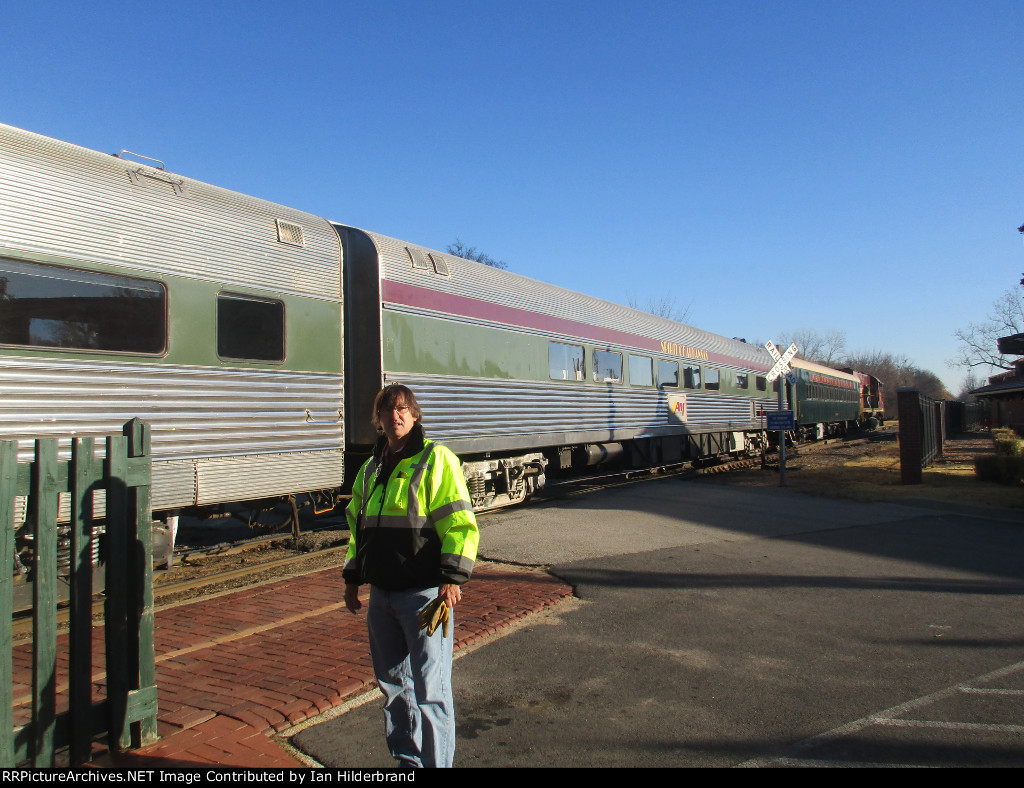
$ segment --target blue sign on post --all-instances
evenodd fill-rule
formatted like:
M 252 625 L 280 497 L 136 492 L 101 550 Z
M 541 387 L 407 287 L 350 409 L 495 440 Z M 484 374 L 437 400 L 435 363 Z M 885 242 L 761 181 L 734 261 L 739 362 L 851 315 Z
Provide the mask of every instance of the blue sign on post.
M 790 431 L 794 429 L 794 412 L 791 410 L 784 410 L 780 411 L 769 411 L 765 413 L 766 419 L 766 428 L 770 431 Z

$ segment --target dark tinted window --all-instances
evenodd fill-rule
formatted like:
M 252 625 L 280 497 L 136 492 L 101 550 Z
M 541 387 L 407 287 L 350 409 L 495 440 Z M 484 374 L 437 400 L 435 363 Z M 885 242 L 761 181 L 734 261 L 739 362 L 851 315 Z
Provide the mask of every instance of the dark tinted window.
M 622 379 L 622 354 L 615 351 L 595 350 L 593 356 L 594 368 L 594 382 L 620 383 Z
M 705 369 L 705 389 L 710 390 L 719 390 L 720 386 L 720 377 L 718 369 L 709 367 Z
M 4 259 L 0 258 L 0 343 L 4 344 L 147 354 L 163 353 L 166 343 L 166 294 L 163 285 L 157 282 Z
M 665 387 L 678 387 L 679 381 L 678 362 L 659 360 L 658 365 L 659 385 Z
M 258 299 L 240 295 L 222 294 L 218 296 L 218 323 L 217 350 L 220 357 L 226 359 L 280 362 L 284 360 L 284 305 L 281 301 Z

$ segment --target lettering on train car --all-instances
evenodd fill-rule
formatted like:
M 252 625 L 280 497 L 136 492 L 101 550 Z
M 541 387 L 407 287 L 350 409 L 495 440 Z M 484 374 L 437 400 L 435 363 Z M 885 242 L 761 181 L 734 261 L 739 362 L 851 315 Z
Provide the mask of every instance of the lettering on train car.
M 857 384 L 853 382 L 811 372 L 810 379 L 813 382 L 829 385 L 850 388 L 852 389 L 857 388 Z
M 691 358 L 705 361 L 709 360 L 707 351 L 673 342 L 660 341 L 661 352 L 671 355 L 676 355 L 687 358 Z

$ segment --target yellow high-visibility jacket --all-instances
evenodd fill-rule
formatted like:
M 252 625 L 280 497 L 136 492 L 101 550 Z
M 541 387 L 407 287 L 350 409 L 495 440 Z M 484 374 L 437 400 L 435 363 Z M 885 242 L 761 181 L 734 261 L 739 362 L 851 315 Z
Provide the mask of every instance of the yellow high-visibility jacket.
M 351 536 L 343 572 L 347 584 L 369 583 L 390 591 L 431 587 L 445 583 L 462 584 L 470 578 L 477 554 L 479 531 L 459 459 L 448 448 L 424 439 L 421 426 L 417 423 L 410 434 L 407 456 L 400 460 L 387 479 L 379 478 L 380 458 L 386 441 L 379 442 L 372 457 L 361 468 L 352 486 L 352 499 L 346 511 Z

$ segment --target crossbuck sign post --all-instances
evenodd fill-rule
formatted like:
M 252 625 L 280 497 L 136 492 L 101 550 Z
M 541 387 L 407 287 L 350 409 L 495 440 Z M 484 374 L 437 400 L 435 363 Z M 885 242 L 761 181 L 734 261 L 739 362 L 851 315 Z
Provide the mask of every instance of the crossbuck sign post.
M 774 418 L 768 418 L 769 428 L 776 426 L 777 421 L 779 430 L 780 486 L 785 486 L 785 439 L 786 431 L 794 428 L 794 411 L 784 409 L 785 399 L 785 388 L 780 382 L 778 398 L 778 410 Z M 798 349 L 794 342 L 784 353 L 780 352 L 773 342 L 768 341 L 765 346 L 775 363 L 766 376 L 767 380 L 771 382 L 782 376 L 792 385 L 796 385 L 796 377 L 789 366 L 789 362 L 797 353 Z

